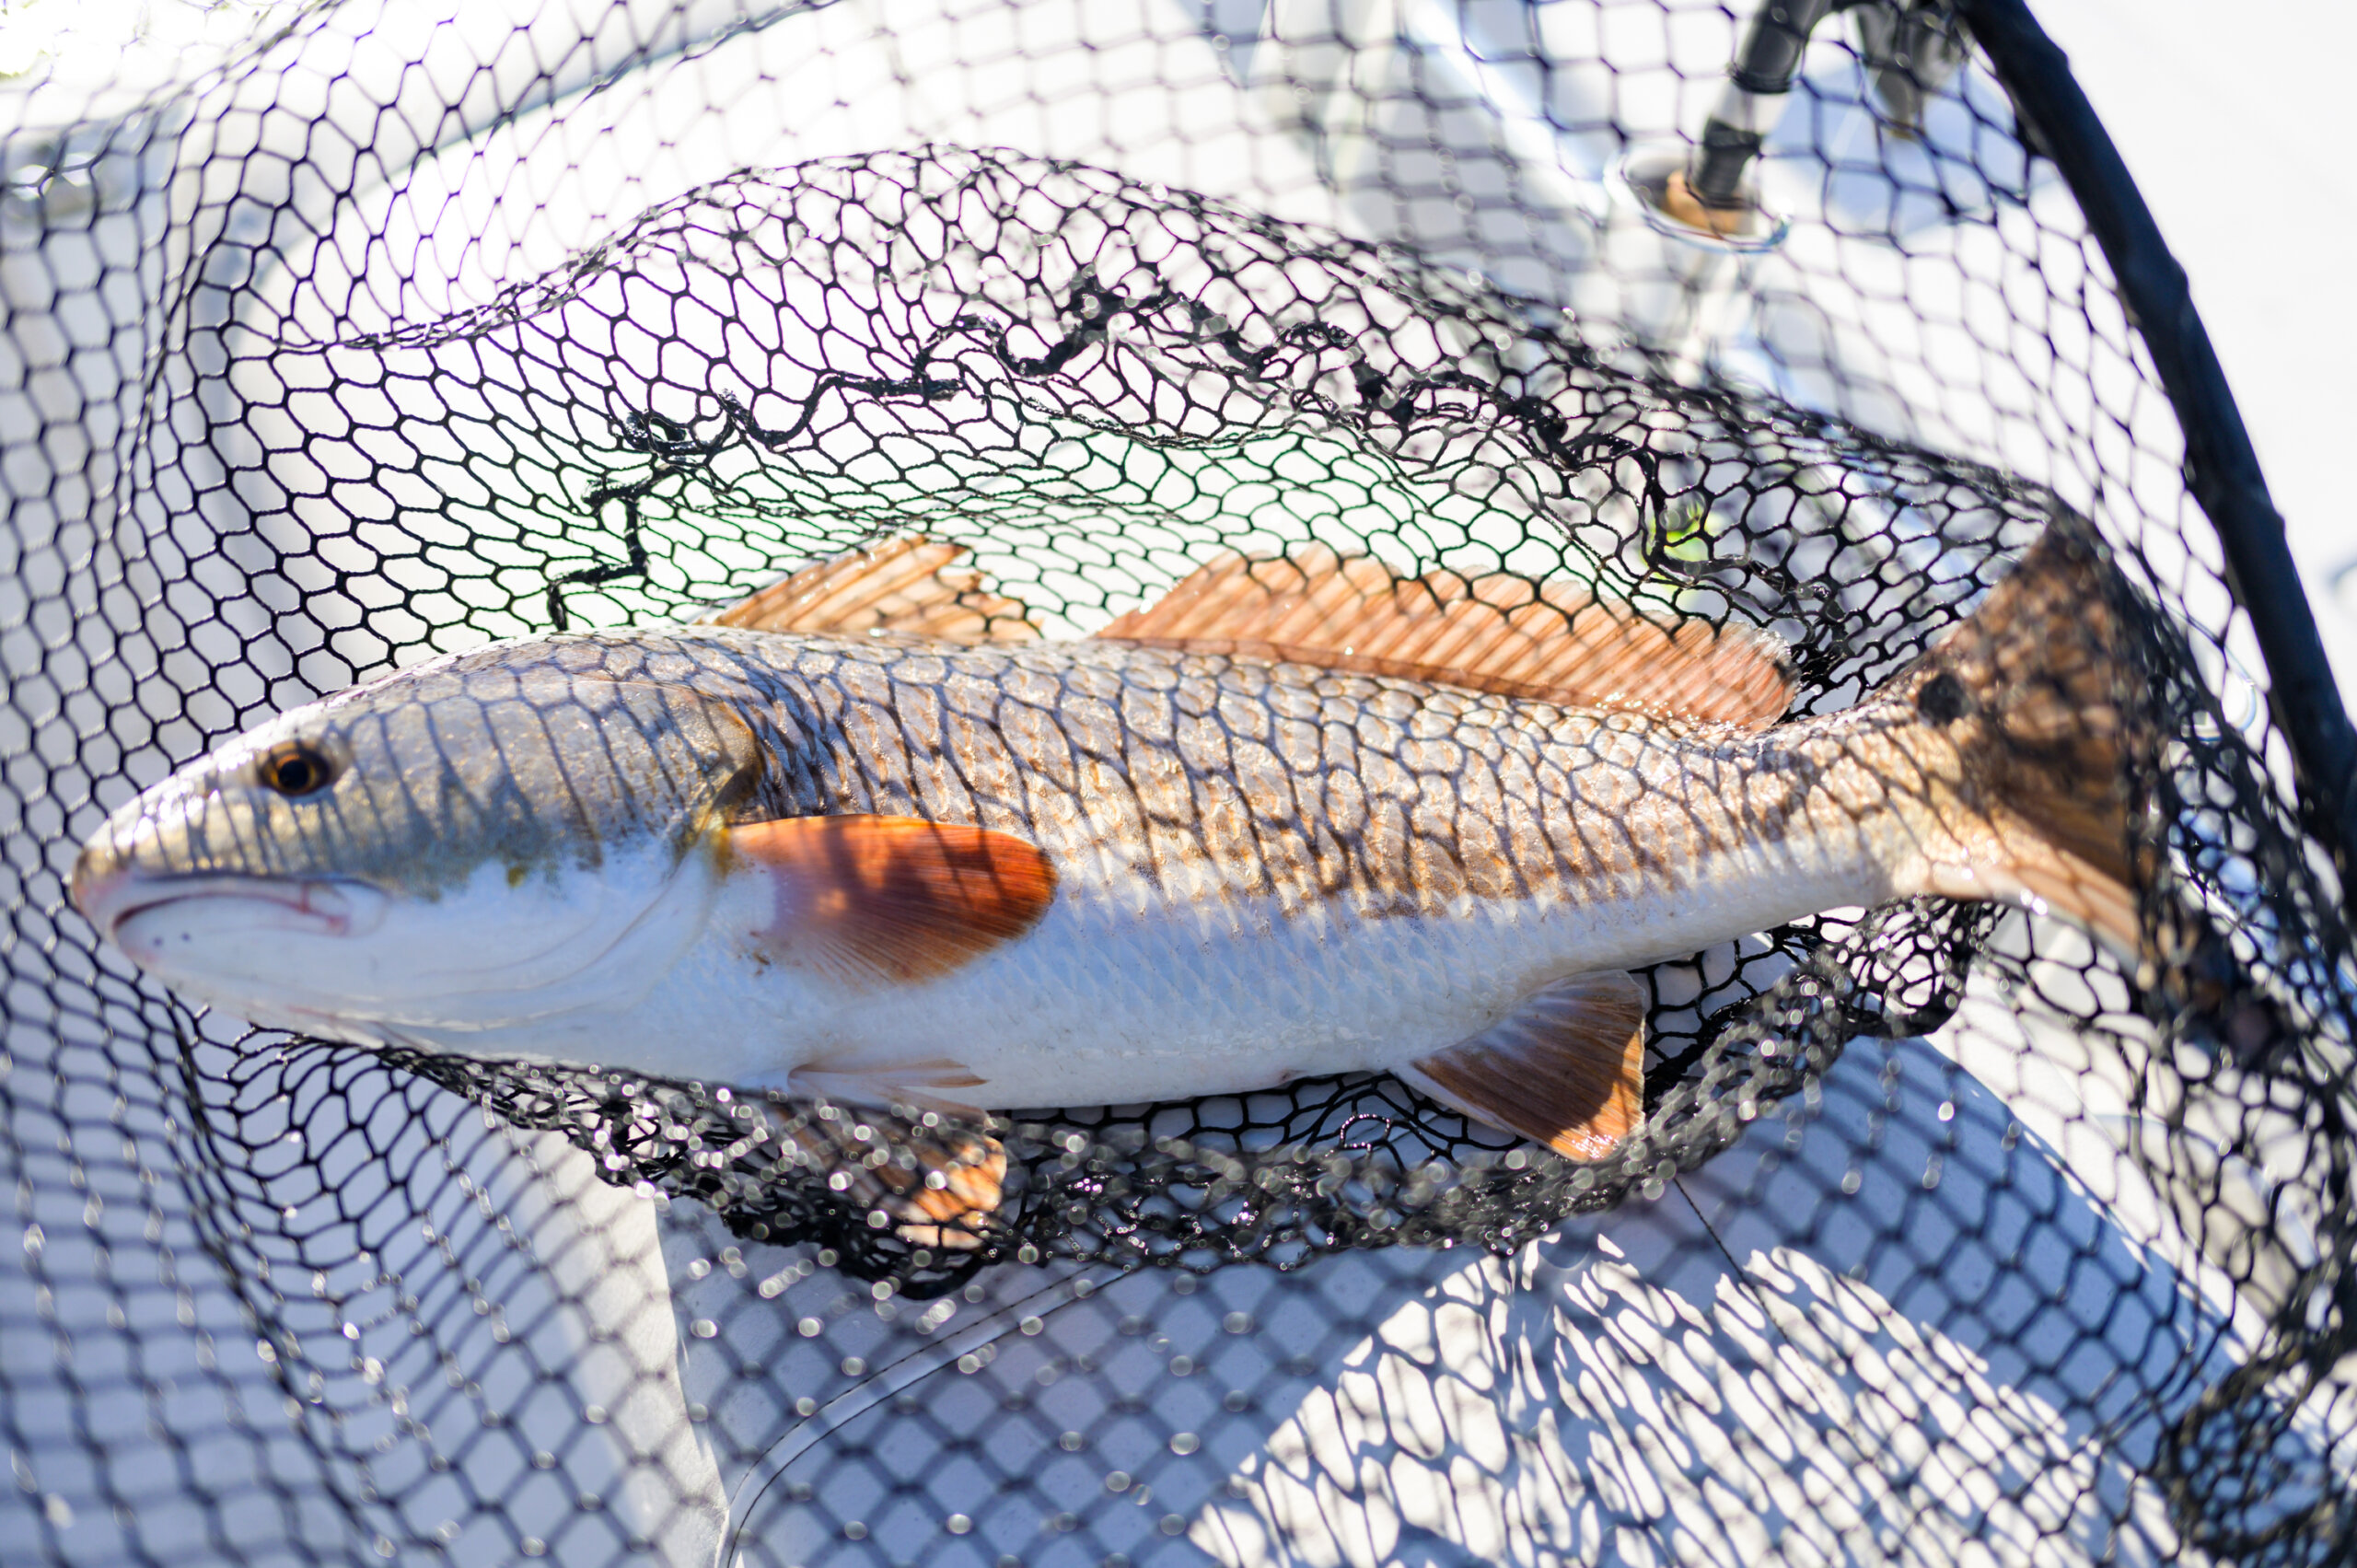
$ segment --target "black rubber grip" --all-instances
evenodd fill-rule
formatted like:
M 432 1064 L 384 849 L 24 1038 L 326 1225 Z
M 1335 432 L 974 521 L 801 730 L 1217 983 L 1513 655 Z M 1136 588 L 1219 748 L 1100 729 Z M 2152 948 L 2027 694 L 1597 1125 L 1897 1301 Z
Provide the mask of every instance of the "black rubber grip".
M 1763 138 L 1759 133 L 1743 130 L 1715 119 L 1707 122 L 1689 176 L 1689 184 L 1698 200 L 1708 208 L 1733 209 L 1745 205 L 1739 192 L 1745 173 L 1759 155 Z
M 1782 0 L 1756 11 L 1728 74 L 1738 89 L 1759 96 L 1779 96 L 1791 90 L 1814 28 L 1829 9 L 1828 0 Z M 1746 205 L 1739 194 L 1745 176 L 1763 144 L 1760 132 L 1736 127 L 1714 116 L 1703 127 L 1701 147 L 1688 178 L 1696 198 L 1708 208 L 1731 209 Z

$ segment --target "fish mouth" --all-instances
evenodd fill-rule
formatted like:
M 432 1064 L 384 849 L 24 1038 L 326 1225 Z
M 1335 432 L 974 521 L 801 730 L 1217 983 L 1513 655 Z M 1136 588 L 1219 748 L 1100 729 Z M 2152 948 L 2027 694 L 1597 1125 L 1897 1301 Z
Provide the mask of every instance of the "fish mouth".
M 276 877 L 238 875 L 159 875 L 123 869 L 88 877 L 78 867 L 72 891 L 75 904 L 102 935 L 145 965 L 158 957 L 168 934 L 201 926 L 217 935 L 281 934 L 337 937 L 364 935 L 381 922 L 389 901 L 386 893 L 350 878 Z

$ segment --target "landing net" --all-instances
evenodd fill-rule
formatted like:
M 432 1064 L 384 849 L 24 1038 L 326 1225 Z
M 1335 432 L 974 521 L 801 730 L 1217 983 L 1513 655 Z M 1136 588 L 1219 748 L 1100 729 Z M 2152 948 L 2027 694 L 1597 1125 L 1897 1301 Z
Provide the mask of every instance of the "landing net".
M 0 638 L 7 929 L 0 1128 L 23 1249 L 0 1276 L 0 1528 L 42 1562 L 1139 1562 L 1911 1561 L 2336 1562 L 2351 1549 L 2350 958 L 2313 738 L 2285 729 L 2274 623 L 2305 606 L 2228 566 L 2238 514 L 2185 476 L 2212 420 L 2124 300 L 2117 238 L 2073 192 L 2090 165 L 2013 7 L 1862 6 L 1818 20 L 1779 90 L 1757 75 L 1755 18 L 1666 3 L 905 3 L 428 10 L 343 3 L 149 16 L 145 43 L 99 61 L 64 22 L 10 79 L 0 253 Z M 953 542 L 1050 637 L 1085 636 L 1225 550 L 1369 552 L 1398 571 L 1571 577 L 1653 612 L 1767 630 L 1793 649 L 1797 715 L 1845 710 L 1965 616 L 2055 517 L 2088 519 L 2117 563 L 2151 751 L 2130 782 L 2151 958 L 2133 973 L 2067 921 L 1938 900 L 1833 912 L 1650 969 L 1645 1121 L 1606 1160 L 1568 1162 L 1370 1075 L 1185 1104 L 1040 1109 L 973 1128 L 615 1072 L 365 1051 L 197 1014 L 102 946 L 65 897 L 75 850 L 114 806 L 267 714 L 492 638 L 691 618 L 819 558 L 915 533 Z M 916 1146 L 977 1134 L 1007 1149 L 1009 1200 L 972 1249 L 911 1240 L 887 1204 Z M 1748 60 L 1753 161 L 1699 228 L 1670 183 L 1731 150 L 1727 65 Z

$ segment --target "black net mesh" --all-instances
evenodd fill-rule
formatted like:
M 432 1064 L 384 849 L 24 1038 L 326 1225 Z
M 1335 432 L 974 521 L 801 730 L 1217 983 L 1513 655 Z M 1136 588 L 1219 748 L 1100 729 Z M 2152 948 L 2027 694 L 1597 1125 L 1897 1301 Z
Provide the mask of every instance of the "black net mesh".
M 2349 953 L 2329 851 L 2305 835 L 2251 619 L 2182 470 L 2186 439 L 2084 219 L 1968 29 L 1940 6 L 1861 6 L 1818 18 L 1781 91 L 1722 99 L 1764 23 L 1669 0 L 1242 0 L 424 8 L 340 3 L 155 17 L 147 41 L 95 65 L 62 42 L 10 82 L 0 231 L 0 646 L 8 921 L 0 1109 L 23 1250 L 0 1275 L 0 1520 L 29 1561 L 1076 1563 L 2342 1561 L 2351 1546 Z M 192 1007 L 99 939 L 68 897 L 75 854 L 110 810 L 273 713 L 491 640 L 691 619 L 811 562 L 915 534 L 949 542 L 1050 641 L 1086 637 L 1225 551 L 1368 552 L 1397 572 L 1573 579 L 1656 616 L 1764 629 L 1791 648 L 1794 718 L 1848 711 L 1967 616 L 2049 527 L 2105 541 L 2104 621 L 2119 631 L 2142 959 L 2130 965 L 2049 912 L 1924 897 L 1820 913 L 1637 971 L 1648 1007 L 1642 1123 L 1603 1159 L 1567 1160 L 1375 1075 L 1297 1078 L 1236 1098 L 945 1118 L 619 1070 L 333 1044 Z M 929 1163 L 997 1147 L 1007 1194 L 967 1246 L 904 1223 Z M 1759 151 L 1725 203 L 1678 205 L 1728 147 Z

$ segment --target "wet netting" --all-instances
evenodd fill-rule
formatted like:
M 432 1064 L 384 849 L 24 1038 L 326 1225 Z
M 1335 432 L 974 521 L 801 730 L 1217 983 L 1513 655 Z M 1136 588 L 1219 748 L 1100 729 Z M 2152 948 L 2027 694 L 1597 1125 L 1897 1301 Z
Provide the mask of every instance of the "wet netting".
M 0 1271 L 0 1556 L 63 1563 L 1281 1564 L 2346 1562 L 2353 1550 L 2351 956 L 2341 900 L 2354 749 L 2237 418 L 2159 238 L 2059 58 L 2017 5 L 1639 0 L 674 0 L 151 5 L 126 43 L 119 12 L 42 0 L 0 17 L 0 666 L 6 907 L 0 1156 L 19 1241 Z M 150 975 L 77 909 L 75 861 L 111 812 L 274 714 L 439 656 L 565 632 L 613 660 L 805 567 L 923 541 L 964 621 L 877 665 L 1001 658 L 994 697 L 925 676 L 1015 755 L 1102 693 L 1059 658 L 1207 566 L 1372 558 L 1387 582 L 1782 651 L 1789 735 L 1831 734 L 1892 679 L 1921 722 L 1996 734 L 2005 789 L 2035 773 L 2113 813 L 2039 821 L 2128 879 L 2105 941 L 2050 877 L 2006 903 L 1900 877 L 1751 932 L 1736 892 L 1640 854 L 1629 877 L 1684 887 L 1712 945 L 1640 966 L 1642 1117 L 1577 1159 L 1459 1113 L 1384 1072 L 1306 1073 L 1271 1057 L 1254 1093 L 964 1115 L 953 1073 L 889 1109 L 786 1069 L 700 1079 L 634 1032 L 537 1060 L 407 1033 L 284 1033 Z M 1262 641 L 1326 649 L 1314 771 L 1377 840 L 1518 810 L 1455 746 L 1534 720 L 1512 682 L 1409 702 L 1407 672 L 1306 632 Z M 1167 1017 L 1297 1016 L 1367 1031 L 1493 966 L 1336 942 L 1270 971 L 1182 957 Z M 1172 678 L 1120 742 L 1183 774 L 1142 883 L 1177 877 L 1301 719 Z M 2027 599 L 2040 648 L 2103 645 L 2107 663 L 1914 662 L 2040 549 L 2068 557 L 2083 591 Z M 1166 673 L 1187 656 L 1265 673 L 1271 652 L 1101 644 Z M 1507 899 L 1467 860 L 1435 877 L 1476 909 Z M 913 751 L 958 764 L 956 736 L 900 713 Z M 1611 736 L 1684 722 L 1642 702 L 1608 711 Z M 1260 809 L 1255 842 L 1320 830 Z M 1886 765 L 1937 774 L 1909 730 Z M 598 965 L 631 970 L 636 926 Z

